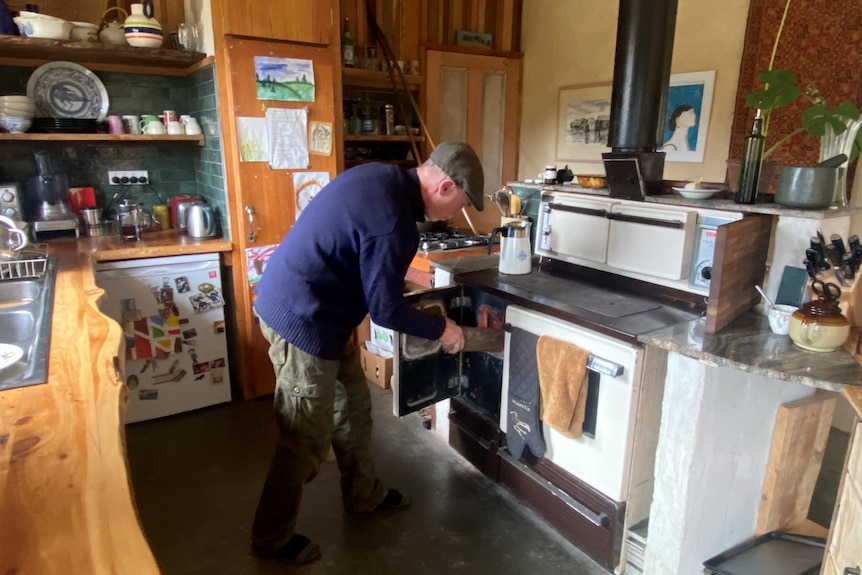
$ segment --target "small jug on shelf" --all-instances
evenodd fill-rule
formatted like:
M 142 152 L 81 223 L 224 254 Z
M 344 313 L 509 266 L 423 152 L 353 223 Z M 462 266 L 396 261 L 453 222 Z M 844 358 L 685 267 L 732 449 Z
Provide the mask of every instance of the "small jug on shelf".
M 144 3 L 139 3 L 131 4 L 131 13 L 126 19 L 124 23 L 125 39 L 130 46 L 149 48 L 161 48 L 163 41 L 163 32 L 160 23 L 153 17 L 154 11 L 152 0 L 144 0 Z

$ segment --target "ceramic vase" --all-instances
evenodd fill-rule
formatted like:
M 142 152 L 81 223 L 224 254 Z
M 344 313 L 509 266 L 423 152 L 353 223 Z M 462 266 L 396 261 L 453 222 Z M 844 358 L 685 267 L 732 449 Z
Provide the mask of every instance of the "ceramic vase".
M 826 132 L 820 139 L 820 162 L 842 153 L 850 157 L 857 134 L 862 124 L 862 118 L 855 120 L 841 117 L 848 129 L 836 135 L 830 124 L 826 124 Z M 846 185 L 846 177 L 849 159 L 838 167 L 838 176 L 836 182 L 832 205 L 838 207 L 844 207 L 848 205 Z
M 149 10 L 149 16 L 145 11 L 145 4 L 131 4 L 131 13 L 126 19 L 124 25 L 125 39 L 130 46 L 149 48 L 160 48 L 163 41 L 163 32 L 160 24 L 156 19 L 152 17 L 152 4 L 148 4 Z

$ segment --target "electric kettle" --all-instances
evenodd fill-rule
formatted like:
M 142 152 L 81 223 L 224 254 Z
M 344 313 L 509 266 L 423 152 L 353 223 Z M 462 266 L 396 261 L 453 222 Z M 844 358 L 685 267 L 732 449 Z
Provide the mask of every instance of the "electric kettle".
M 216 218 L 212 207 L 201 202 L 192 202 L 188 207 L 186 218 L 186 230 L 189 238 L 196 239 L 207 239 L 216 237 L 217 231 Z
M 491 251 L 495 234 L 500 233 L 500 256 L 498 269 L 501 273 L 515 275 L 530 273 L 532 267 L 531 254 L 530 233 L 531 221 L 525 219 L 510 222 L 493 230 L 489 242 L 489 255 Z

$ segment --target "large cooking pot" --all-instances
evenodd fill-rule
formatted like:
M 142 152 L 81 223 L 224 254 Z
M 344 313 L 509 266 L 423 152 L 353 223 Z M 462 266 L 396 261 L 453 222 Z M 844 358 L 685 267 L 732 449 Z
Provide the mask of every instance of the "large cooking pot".
M 18 253 L 29 244 L 27 234 L 17 226 L 16 222 L 5 216 L 0 215 L 0 260 L 14 259 L 18 257 Z

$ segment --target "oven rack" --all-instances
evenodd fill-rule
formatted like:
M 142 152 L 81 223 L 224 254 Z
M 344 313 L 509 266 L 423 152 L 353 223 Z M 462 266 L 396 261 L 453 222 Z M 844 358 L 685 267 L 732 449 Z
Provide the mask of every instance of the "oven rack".
M 35 278 L 41 278 L 45 273 L 47 269 L 48 257 L 46 244 L 36 244 L 24 248 L 18 252 L 18 257 L 13 260 L 0 260 L 0 280 Z

